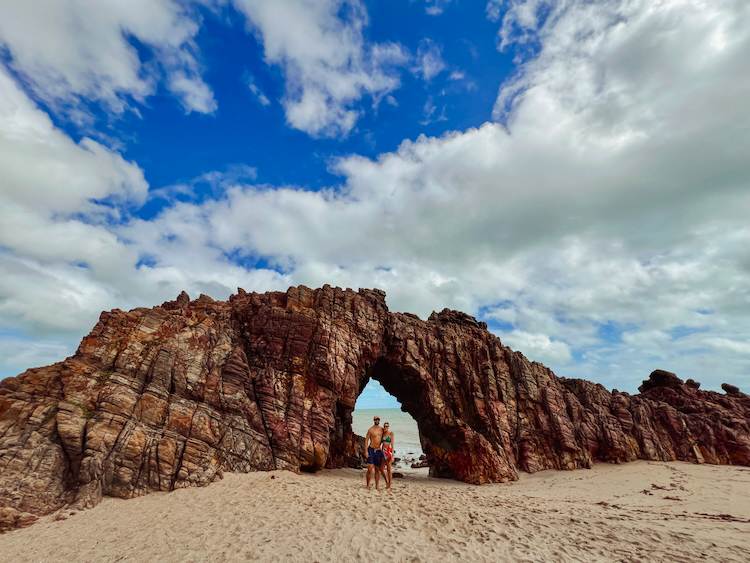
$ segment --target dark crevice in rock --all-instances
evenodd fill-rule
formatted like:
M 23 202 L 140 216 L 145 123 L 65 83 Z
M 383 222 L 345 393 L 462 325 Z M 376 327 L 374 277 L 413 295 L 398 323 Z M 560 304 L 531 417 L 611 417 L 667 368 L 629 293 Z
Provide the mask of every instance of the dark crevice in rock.
M 176 462 L 174 471 L 170 482 L 169 489 L 171 491 L 173 491 L 177 482 L 178 477 L 182 467 L 185 451 L 187 447 L 187 440 L 183 441 L 185 442 L 181 442 L 182 447 L 181 448 Z
M 258 411 L 266 438 L 269 452 L 270 452 L 272 464 L 274 469 L 278 469 L 272 436 L 268 426 L 260 396 L 258 392 L 256 378 L 252 377 L 249 384 L 252 386 L 253 394 L 257 403 Z M 245 351 L 246 355 L 249 352 Z

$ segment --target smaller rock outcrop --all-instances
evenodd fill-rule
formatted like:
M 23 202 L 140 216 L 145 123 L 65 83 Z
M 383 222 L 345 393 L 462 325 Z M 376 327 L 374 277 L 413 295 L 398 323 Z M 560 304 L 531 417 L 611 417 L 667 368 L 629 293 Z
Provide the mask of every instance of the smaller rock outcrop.
M 681 388 L 684 382 L 675 374 L 671 372 L 659 369 L 658 369 L 651 372 L 648 379 L 644 381 L 638 389 L 642 393 L 654 388 L 661 387 L 669 387 L 677 389 Z
M 727 394 L 732 395 L 742 395 L 742 394 L 740 390 L 737 386 L 726 383 L 722 383 L 721 387 Z

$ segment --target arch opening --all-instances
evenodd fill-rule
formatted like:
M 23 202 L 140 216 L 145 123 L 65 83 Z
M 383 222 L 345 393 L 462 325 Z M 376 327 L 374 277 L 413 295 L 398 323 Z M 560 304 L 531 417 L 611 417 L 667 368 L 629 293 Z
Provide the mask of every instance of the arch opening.
M 356 435 L 363 436 L 372 423 L 373 414 L 381 414 L 381 422 L 385 422 L 391 416 L 392 429 L 408 439 L 404 440 L 396 436 L 396 456 L 402 459 L 398 469 L 410 469 L 414 462 L 424 472 L 427 468 L 431 477 L 456 478 L 449 459 L 450 455 L 460 447 L 462 437 L 452 421 L 441 418 L 428 392 L 417 373 L 410 373 L 409 368 L 392 362 L 382 356 L 370 366 L 362 380 L 355 408 L 350 413 L 351 428 Z
M 426 457 L 422 447 L 420 433 L 420 426 L 416 419 L 404 409 L 397 397 L 390 393 L 375 378 L 368 378 L 359 395 L 352 414 L 352 431 L 359 436 L 365 436 L 368 429 L 373 425 L 373 417 L 377 415 L 381 421 L 381 427 L 388 422 L 394 435 L 395 443 L 395 460 L 393 467 L 394 472 L 421 473 L 427 473 L 427 466 Z
M 425 455 L 430 477 L 456 478 L 446 459 L 446 453 L 455 450 L 457 446 L 456 436 L 450 427 L 449 422 L 440 418 L 430 396 L 430 392 L 416 371 L 408 366 L 390 361 L 387 357 L 381 357 L 372 366 L 368 373 L 370 377 L 380 383 L 384 389 L 400 402 L 402 410 L 407 413 L 416 421 L 419 430 L 420 444 Z

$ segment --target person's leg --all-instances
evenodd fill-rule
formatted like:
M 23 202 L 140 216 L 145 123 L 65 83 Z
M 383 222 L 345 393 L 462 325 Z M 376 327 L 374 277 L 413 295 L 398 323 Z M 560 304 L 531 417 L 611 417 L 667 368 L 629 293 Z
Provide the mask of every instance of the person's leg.
M 386 470 L 387 488 L 387 489 L 391 489 L 392 479 L 392 463 L 390 460 L 387 464 Z
M 379 491 L 380 476 L 382 472 L 382 468 L 379 464 L 374 466 L 375 470 L 375 489 Z
M 382 475 L 383 479 L 386 483 L 386 487 L 388 487 L 388 479 L 385 472 L 385 461 L 382 461 L 380 465 L 376 466 L 376 480 L 378 475 Z
M 372 474 L 374 467 L 371 463 L 367 465 L 366 478 L 366 487 L 370 490 Z

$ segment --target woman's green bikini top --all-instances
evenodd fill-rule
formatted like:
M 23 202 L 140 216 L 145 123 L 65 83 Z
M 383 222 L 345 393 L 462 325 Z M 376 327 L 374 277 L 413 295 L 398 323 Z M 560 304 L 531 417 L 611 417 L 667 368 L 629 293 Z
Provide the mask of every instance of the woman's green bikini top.
M 383 438 L 383 440 L 384 442 L 389 443 L 391 442 L 391 436 L 387 436 Z

